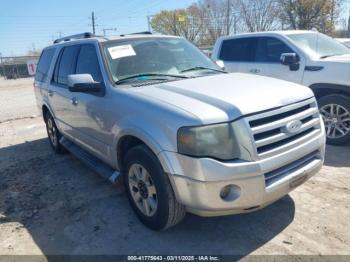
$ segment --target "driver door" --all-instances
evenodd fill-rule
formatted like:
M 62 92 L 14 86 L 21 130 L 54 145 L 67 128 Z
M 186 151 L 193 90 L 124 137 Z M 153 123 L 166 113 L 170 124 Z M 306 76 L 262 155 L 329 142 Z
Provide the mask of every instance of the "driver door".
M 302 82 L 305 64 L 305 60 L 300 57 L 299 66 L 296 70 L 286 65 L 281 64 L 280 58 L 282 53 L 297 53 L 288 46 L 288 45 L 281 40 L 277 38 L 273 37 L 256 37 L 255 54 L 254 65 L 248 69 L 249 72 L 271 77 L 293 82 L 300 83 Z M 253 71 L 256 69 L 257 71 Z
M 90 74 L 95 82 L 101 82 L 101 92 L 71 92 L 72 100 L 70 114 L 70 122 L 80 143 L 88 150 L 104 159 L 108 162 L 109 149 L 112 139 L 110 122 L 107 121 L 110 114 L 108 108 L 108 101 L 105 96 L 105 86 L 102 75 L 96 47 L 94 44 L 83 44 L 80 47 L 76 62 L 75 74 Z

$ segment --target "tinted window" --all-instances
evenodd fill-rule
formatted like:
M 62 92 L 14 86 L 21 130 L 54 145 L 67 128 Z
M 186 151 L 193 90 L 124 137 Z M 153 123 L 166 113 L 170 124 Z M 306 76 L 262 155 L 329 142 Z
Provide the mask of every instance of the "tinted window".
M 35 80 L 38 81 L 42 82 L 46 81 L 48 74 L 47 76 L 50 66 L 55 50 L 56 49 L 47 49 L 42 52 L 38 65 L 36 71 Z
M 58 83 L 66 85 L 67 83 L 67 76 L 70 74 L 74 74 L 76 56 L 78 51 L 79 51 L 79 46 L 77 45 L 73 46 L 65 47 L 61 56 L 61 59 L 59 63 L 58 76 L 57 81 Z
M 256 39 L 257 42 L 255 52 L 255 61 L 258 62 L 280 62 L 280 58 L 282 53 L 292 53 L 293 51 L 284 43 L 280 40 L 272 37 L 260 37 Z
M 91 74 L 94 80 L 98 82 L 102 82 L 102 78 L 100 69 L 97 56 L 95 47 L 92 45 L 82 45 L 77 59 L 76 74 Z
M 220 59 L 226 61 L 232 61 L 249 62 L 253 61 L 253 52 L 254 40 L 251 38 L 242 38 L 240 39 L 236 39 L 224 40 L 222 44 L 220 56 Z

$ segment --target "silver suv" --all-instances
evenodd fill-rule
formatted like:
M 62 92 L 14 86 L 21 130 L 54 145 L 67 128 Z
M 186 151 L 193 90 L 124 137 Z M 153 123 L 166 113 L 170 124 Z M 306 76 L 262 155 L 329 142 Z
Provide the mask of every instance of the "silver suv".
M 56 40 L 54 44 L 44 49 L 40 59 L 35 79 L 35 90 L 38 107 L 42 111 L 51 146 L 58 153 L 68 150 L 104 177 L 114 182 L 123 181 L 131 205 L 142 222 L 152 229 L 163 230 L 176 224 L 184 218 L 186 211 L 202 216 L 216 216 L 248 212 L 262 208 L 281 198 L 320 170 L 324 159 L 325 136 L 323 123 L 312 91 L 300 85 L 267 77 L 238 73 L 229 74 L 224 72 L 198 49 L 187 41 L 179 37 L 144 34 L 123 35 L 109 38 L 96 36 L 86 33 Z

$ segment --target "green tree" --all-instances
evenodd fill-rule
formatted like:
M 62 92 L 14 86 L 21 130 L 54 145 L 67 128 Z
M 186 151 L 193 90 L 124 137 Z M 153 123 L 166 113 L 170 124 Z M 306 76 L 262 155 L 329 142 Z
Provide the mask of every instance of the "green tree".
M 331 33 L 335 30 L 335 25 L 339 17 L 341 10 L 343 0 L 278 0 L 280 5 L 280 16 L 282 21 L 284 25 L 287 25 L 287 28 L 294 29 L 302 29 L 309 30 L 315 28 L 320 31 L 326 33 Z

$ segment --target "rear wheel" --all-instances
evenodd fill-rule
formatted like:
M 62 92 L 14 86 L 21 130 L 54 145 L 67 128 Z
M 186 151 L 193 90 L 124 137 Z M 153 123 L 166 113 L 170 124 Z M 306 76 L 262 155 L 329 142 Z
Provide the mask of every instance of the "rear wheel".
M 320 98 L 318 102 L 321 114 L 324 120 L 327 139 L 327 144 L 337 145 L 341 145 L 350 141 L 350 98 L 346 96 L 340 95 L 329 95 Z
M 45 115 L 45 120 L 47 132 L 50 144 L 54 151 L 59 154 L 64 152 L 65 151 L 59 141 L 61 139 L 61 135 L 60 133 L 50 112 L 47 112 Z
M 154 230 L 164 230 L 173 226 L 180 222 L 184 217 L 186 213 L 184 208 L 176 199 L 169 180 L 167 176 L 164 172 L 156 156 L 145 145 L 140 145 L 129 150 L 125 158 L 124 165 L 125 169 L 124 174 L 124 180 L 125 186 L 129 200 L 136 214 L 143 224 Z

